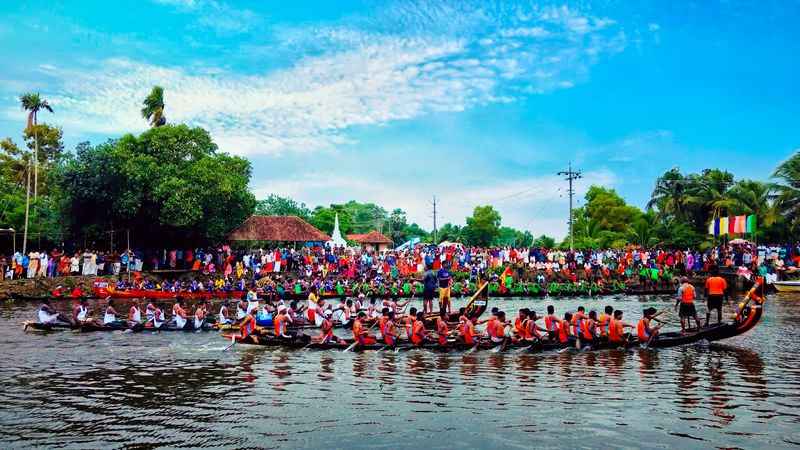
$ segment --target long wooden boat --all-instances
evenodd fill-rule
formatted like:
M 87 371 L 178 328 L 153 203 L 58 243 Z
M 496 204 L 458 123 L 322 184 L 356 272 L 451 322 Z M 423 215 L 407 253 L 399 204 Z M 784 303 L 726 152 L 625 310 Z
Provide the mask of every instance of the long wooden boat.
M 435 342 L 428 342 L 420 346 L 416 346 L 407 341 L 399 341 L 395 348 L 379 343 L 368 345 L 353 345 L 353 339 L 341 339 L 337 342 L 323 343 L 313 343 L 308 335 L 298 334 L 290 338 L 283 338 L 270 335 L 253 335 L 243 336 L 230 334 L 223 337 L 241 344 L 292 349 L 340 350 L 351 349 L 355 351 L 396 349 L 402 351 L 417 349 L 424 349 L 436 351 L 454 351 L 494 349 L 498 351 L 515 350 L 533 352 L 554 351 L 577 347 L 574 342 L 566 343 L 544 341 L 516 343 L 508 342 L 499 344 L 484 339 L 471 347 L 450 339 L 445 347 Z M 666 348 L 692 344 L 702 341 L 713 342 L 744 334 L 756 326 L 762 318 L 763 306 L 758 304 L 748 306 L 739 319 L 701 328 L 690 333 L 671 332 L 661 333 L 655 341 L 641 342 L 633 335 L 623 344 L 614 344 L 602 341 L 589 349 L 594 350 L 645 346 L 649 348 Z
M 218 329 L 216 323 L 204 323 L 202 327 L 196 328 L 193 320 L 189 320 L 184 328 L 179 328 L 173 323 L 165 323 L 159 328 L 148 327 L 143 324 L 139 324 L 132 326 L 125 324 L 106 325 L 100 326 L 91 323 L 76 325 L 61 322 L 53 324 L 44 324 L 33 321 L 29 321 L 23 322 L 23 331 L 30 332 L 37 332 L 70 331 L 83 333 L 92 332 L 101 332 L 122 331 L 139 332 L 182 331 L 186 332 L 205 331 L 210 331 Z
M 94 281 L 92 290 L 95 297 L 100 298 L 105 298 L 107 297 L 125 299 L 141 298 L 154 299 L 175 299 L 179 297 L 188 300 L 208 300 L 231 299 L 240 299 L 246 296 L 246 291 L 233 290 L 229 291 L 222 290 L 208 291 L 180 291 L 178 292 L 142 289 L 135 289 L 117 290 L 109 281 L 100 279 Z
M 800 292 L 800 281 L 777 281 L 772 283 L 772 285 L 776 290 L 776 291 L 784 293 L 789 292 Z

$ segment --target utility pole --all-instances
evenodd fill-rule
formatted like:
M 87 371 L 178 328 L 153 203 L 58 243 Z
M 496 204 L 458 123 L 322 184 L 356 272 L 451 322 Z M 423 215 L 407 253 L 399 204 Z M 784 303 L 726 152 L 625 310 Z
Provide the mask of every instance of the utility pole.
M 574 194 L 573 181 L 582 178 L 582 172 L 579 170 L 573 170 L 570 161 L 567 171 L 561 171 L 557 173 L 557 175 L 564 176 L 566 181 L 568 181 L 569 185 L 568 193 L 569 197 L 569 220 L 570 250 L 574 250 L 573 209 L 573 196 Z
M 437 207 L 436 198 L 437 197 L 433 196 L 433 238 L 434 244 L 438 244 L 437 239 Z

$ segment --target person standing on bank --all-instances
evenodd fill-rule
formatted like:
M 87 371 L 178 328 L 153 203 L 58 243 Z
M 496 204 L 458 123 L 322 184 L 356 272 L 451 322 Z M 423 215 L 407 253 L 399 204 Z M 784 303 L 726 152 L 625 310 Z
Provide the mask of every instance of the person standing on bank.
M 717 309 L 717 323 L 721 323 L 722 315 L 722 302 L 727 293 L 728 286 L 726 280 L 719 275 L 717 266 L 713 266 L 711 272 L 711 276 L 706 279 L 705 287 L 707 302 L 706 327 L 710 325 L 711 310 Z
M 423 278 L 423 313 L 433 313 L 432 304 L 438 282 L 437 273 L 432 270 L 431 266 L 428 266 Z

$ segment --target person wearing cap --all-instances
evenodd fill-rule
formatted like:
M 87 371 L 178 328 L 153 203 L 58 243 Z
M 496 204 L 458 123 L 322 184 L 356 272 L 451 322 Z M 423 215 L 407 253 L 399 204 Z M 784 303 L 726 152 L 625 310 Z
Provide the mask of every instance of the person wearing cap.
M 652 307 L 643 310 L 643 318 L 638 321 L 637 328 L 637 333 L 640 344 L 649 343 L 657 339 L 660 330 L 660 326 L 650 327 L 651 320 L 655 319 L 658 314 L 656 309 Z
M 675 306 L 675 310 L 679 312 L 679 316 L 681 321 L 681 331 L 686 332 L 689 318 L 693 318 L 696 324 L 698 331 L 701 326 L 694 303 L 696 296 L 695 287 L 689 282 L 687 277 L 681 277 L 681 285 L 678 290 L 677 298 Z

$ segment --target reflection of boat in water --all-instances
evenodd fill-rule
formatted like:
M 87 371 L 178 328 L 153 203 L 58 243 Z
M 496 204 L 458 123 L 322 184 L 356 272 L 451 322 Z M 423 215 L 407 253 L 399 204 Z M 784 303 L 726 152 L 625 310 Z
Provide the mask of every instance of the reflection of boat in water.
M 763 315 L 763 305 L 754 304 L 746 307 L 737 320 L 702 328 L 691 333 L 666 332 L 659 335 L 657 339 L 647 343 L 639 342 L 635 336 L 631 336 L 628 341 L 622 344 L 617 343 L 601 342 L 591 348 L 595 350 L 642 346 L 653 348 L 661 348 L 681 346 L 703 341 L 712 342 L 730 338 L 747 332 L 757 325 Z M 313 343 L 310 336 L 301 334 L 288 338 L 278 337 L 268 334 L 250 334 L 245 336 L 237 335 L 223 335 L 227 339 L 244 344 L 286 348 L 330 350 L 344 350 L 350 348 L 354 350 L 382 350 L 391 348 L 381 343 L 366 345 L 353 345 L 353 339 L 341 339 L 337 342 Z M 498 343 L 486 340 L 473 345 L 467 345 L 451 340 L 444 346 L 431 341 L 418 346 L 406 341 L 399 342 L 394 348 L 402 351 L 420 348 L 437 351 L 464 350 L 479 350 L 494 349 L 498 351 L 513 349 L 526 350 L 532 352 L 560 350 L 576 346 L 571 342 L 565 343 L 544 341 L 517 343 L 508 342 Z
M 786 292 L 800 292 L 800 281 L 777 281 L 772 283 L 776 291 L 785 293 Z

